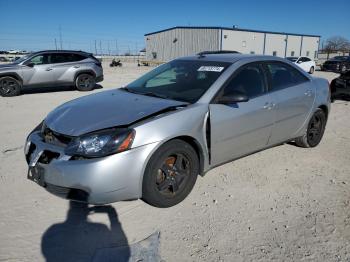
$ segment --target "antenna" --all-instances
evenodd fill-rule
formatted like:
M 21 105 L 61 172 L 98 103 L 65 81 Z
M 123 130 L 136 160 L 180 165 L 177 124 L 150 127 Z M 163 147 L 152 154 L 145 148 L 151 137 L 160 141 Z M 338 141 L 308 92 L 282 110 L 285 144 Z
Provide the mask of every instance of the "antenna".
M 62 44 L 62 38 L 61 25 L 59 27 L 59 32 L 60 46 L 61 51 L 63 49 Z

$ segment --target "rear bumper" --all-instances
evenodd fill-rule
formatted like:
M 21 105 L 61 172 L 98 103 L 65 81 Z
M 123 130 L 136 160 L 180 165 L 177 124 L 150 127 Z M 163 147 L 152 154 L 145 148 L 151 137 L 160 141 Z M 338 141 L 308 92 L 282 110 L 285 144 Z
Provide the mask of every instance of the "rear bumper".
M 323 64 L 321 68 L 322 68 L 323 71 L 327 71 L 338 72 L 340 71 L 340 66 L 337 64 Z
M 78 160 L 70 160 L 70 156 L 64 155 L 64 149 L 43 142 L 37 132 L 30 135 L 26 144 L 27 159 L 34 159 L 38 158 L 37 162 L 30 161 L 29 165 L 31 169 L 40 170 L 40 181 L 36 181 L 32 179 L 51 193 L 63 198 L 95 204 L 104 204 L 124 200 L 139 199 L 142 195 L 142 179 L 146 164 L 150 156 L 156 148 L 158 143 L 153 143 L 113 155 L 101 158 Z M 40 162 L 40 155 L 47 151 L 54 152 L 60 155 L 56 158 L 52 159 L 49 163 L 44 163 Z M 27 147 L 33 147 L 35 144 L 35 149 L 32 153 Z

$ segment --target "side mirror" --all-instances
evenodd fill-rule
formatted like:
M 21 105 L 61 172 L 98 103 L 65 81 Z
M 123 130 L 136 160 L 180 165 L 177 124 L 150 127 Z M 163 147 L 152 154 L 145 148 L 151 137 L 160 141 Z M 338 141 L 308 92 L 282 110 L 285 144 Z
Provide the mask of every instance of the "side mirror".
M 26 64 L 26 66 L 30 67 L 34 67 L 35 65 L 35 64 L 31 62 L 31 63 Z
M 241 102 L 245 102 L 249 101 L 249 97 L 245 94 L 241 93 L 235 93 L 230 95 L 221 97 L 218 99 L 217 103 L 222 104 L 228 105 L 226 104 L 232 104 Z
M 297 63 L 299 64 L 304 63 L 300 60 L 298 60 Z

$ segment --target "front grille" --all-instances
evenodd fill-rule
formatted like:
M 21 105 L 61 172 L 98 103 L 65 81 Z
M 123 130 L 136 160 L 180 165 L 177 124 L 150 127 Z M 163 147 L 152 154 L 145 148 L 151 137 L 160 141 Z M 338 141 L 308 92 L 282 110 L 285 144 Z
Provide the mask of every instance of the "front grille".
M 71 141 L 74 138 L 66 135 L 60 134 L 52 130 L 47 127 L 46 126 L 42 132 L 42 135 L 45 142 L 51 144 L 63 147 L 67 146 Z

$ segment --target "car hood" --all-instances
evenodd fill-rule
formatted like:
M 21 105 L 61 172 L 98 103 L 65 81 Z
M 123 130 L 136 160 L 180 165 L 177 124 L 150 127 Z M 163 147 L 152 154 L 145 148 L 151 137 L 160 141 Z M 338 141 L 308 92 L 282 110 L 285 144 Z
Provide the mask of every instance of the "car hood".
M 66 103 L 58 107 L 47 115 L 44 123 L 51 129 L 56 132 L 70 136 L 77 136 L 98 130 L 113 127 L 122 126 L 126 126 L 155 114 L 175 107 L 187 105 L 189 103 L 135 94 L 116 89 L 116 90 L 107 91 L 79 98 Z
M 12 63 L 8 63 L 6 64 L 0 64 L 0 70 L 4 69 L 8 69 L 13 68 L 18 66 L 18 64 Z

